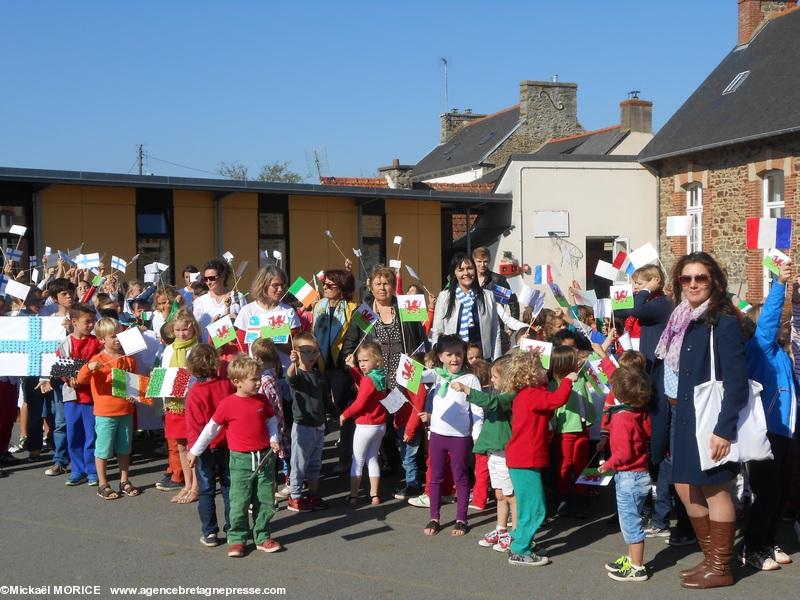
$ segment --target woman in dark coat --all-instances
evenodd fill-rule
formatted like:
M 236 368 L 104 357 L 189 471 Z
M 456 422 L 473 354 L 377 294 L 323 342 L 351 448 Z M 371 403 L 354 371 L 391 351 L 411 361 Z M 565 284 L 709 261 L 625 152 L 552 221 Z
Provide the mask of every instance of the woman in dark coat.
M 721 409 L 710 443 L 711 457 L 716 463 L 726 457 L 736 436 L 739 411 L 748 403 L 748 385 L 742 333 L 737 311 L 727 294 L 727 279 L 716 261 L 708 253 L 698 252 L 682 257 L 674 267 L 672 277 L 676 307 L 656 348 L 656 356 L 662 360 L 664 390 L 669 403 L 675 407 L 675 443 L 672 449 L 673 475 L 676 490 L 687 511 L 705 559 L 697 567 L 681 572 L 683 587 L 692 588 L 720 587 L 733 584 L 730 562 L 732 556 L 736 516 L 730 492 L 730 483 L 739 471 L 738 463 L 730 462 L 706 471 L 701 470 L 696 434 L 694 399 L 694 387 L 710 380 L 710 337 L 713 329 L 716 379 L 724 385 Z

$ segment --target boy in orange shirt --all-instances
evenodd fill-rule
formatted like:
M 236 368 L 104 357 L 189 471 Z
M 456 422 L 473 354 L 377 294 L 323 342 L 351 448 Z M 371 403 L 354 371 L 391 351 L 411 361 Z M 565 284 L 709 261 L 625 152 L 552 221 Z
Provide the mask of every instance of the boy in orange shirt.
M 129 496 L 139 496 L 139 491 L 128 479 L 130 460 L 132 433 L 132 415 L 134 411 L 133 399 L 119 398 L 112 395 L 112 368 L 118 368 L 132 373 L 136 371 L 135 359 L 124 355 L 117 334 L 124 329 L 115 319 L 103 318 L 98 321 L 95 329 L 97 338 L 104 344 L 104 350 L 93 357 L 78 373 L 77 380 L 78 385 L 90 384 L 94 405 L 96 443 L 95 441 L 95 462 L 99 481 L 98 496 L 106 500 L 118 499 L 122 493 Z M 107 460 L 117 454 L 120 472 L 119 493 L 108 485 L 107 470 Z

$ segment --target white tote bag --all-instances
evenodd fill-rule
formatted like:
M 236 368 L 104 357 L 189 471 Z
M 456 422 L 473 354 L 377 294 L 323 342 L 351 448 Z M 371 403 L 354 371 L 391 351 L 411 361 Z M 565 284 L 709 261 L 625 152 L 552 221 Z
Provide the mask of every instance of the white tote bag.
M 753 460 L 769 460 L 773 458 L 767 435 L 766 419 L 760 396 L 762 388 L 761 383 L 748 379 L 749 395 L 747 405 L 740 411 L 737 426 L 737 440 L 731 444 L 729 455 L 716 463 L 711 457 L 710 441 L 721 411 L 723 392 L 723 385 L 721 381 L 716 380 L 714 340 L 714 329 L 712 328 L 710 338 L 710 381 L 694 387 L 694 400 L 696 423 L 696 434 L 701 470 L 708 470 L 728 462 L 743 462 Z

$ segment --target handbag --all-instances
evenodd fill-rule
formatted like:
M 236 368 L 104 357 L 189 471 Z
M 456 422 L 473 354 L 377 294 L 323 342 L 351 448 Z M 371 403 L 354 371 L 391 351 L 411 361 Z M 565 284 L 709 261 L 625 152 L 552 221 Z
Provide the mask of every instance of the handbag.
M 701 470 L 705 471 L 729 462 L 744 462 L 754 460 L 773 460 L 771 448 L 767 435 L 766 418 L 760 396 L 763 386 L 754 380 L 748 380 L 749 395 L 747 405 L 740 410 L 737 425 L 737 439 L 731 443 L 730 452 L 724 459 L 715 462 L 711 457 L 710 441 L 721 410 L 724 391 L 722 382 L 716 379 L 715 360 L 714 327 L 712 328 L 710 338 L 710 380 L 694 387 L 694 402 L 696 422 L 696 436 Z

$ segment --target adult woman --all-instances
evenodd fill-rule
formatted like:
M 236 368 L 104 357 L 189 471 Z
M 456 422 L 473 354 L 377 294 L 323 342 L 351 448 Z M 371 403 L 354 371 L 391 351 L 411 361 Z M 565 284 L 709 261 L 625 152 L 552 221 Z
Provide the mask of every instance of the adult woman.
M 437 299 L 432 330 L 432 340 L 434 344 L 442 334 L 458 334 L 465 342 L 480 344 L 485 359 L 491 361 L 502 354 L 499 323 L 497 309 L 492 291 L 481 288 L 478 282 L 476 265 L 470 257 L 464 254 L 457 254 L 452 259 L 449 270 L 449 288 L 441 291 Z
M 194 301 L 192 308 L 195 317 L 204 336 L 206 335 L 206 327 L 211 323 L 224 316 L 230 316 L 235 317 L 244 303 L 243 297 L 239 294 L 236 298 L 228 288 L 228 280 L 231 275 L 230 265 L 222 259 L 211 259 L 204 266 L 202 280 L 208 287 L 208 292 Z
M 701 471 L 696 435 L 694 399 L 695 386 L 710 381 L 710 351 L 714 352 L 716 379 L 723 383 L 723 395 L 720 414 L 709 443 L 711 458 L 718 462 L 729 454 L 731 441 L 735 439 L 739 411 L 747 403 L 748 387 L 742 333 L 736 310 L 727 294 L 727 279 L 716 261 L 708 253 L 698 252 L 683 257 L 675 264 L 672 276 L 676 306 L 656 348 L 656 356 L 663 360 L 664 390 L 669 403 L 675 408 L 675 430 L 672 451 L 673 480 L 677 493 L 685 506 L 705 559 L 694 568 L 682 572 L 682 587 L 693 588 L 719 587 L 733 584 L 730 564 L 736 524 L 736 516 L 730 493 L 730 482 L 738 472 L 739 464 L 728 462 L 707 471 Z

